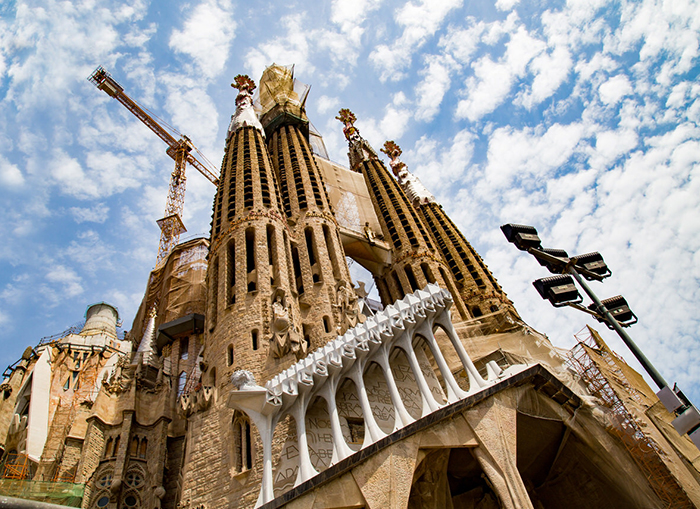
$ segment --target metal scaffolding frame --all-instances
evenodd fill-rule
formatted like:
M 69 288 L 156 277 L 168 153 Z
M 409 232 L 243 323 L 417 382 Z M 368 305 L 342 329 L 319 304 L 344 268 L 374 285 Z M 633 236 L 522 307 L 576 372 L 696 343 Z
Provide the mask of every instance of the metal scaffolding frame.
M 646 477 L 650 485 L 666 508 L 691 509 L 695 507 L 662 459 L 665 454 L 655 440 L 643 431 L 642 423 L 629 410 L 599 366 L 598 362 L 605 363 L 604 370 L 610 373 L 616 383 L 622 386 L 633 400 L 643 405 L 639 391 L 631 385 L 620 366 L 626 362 L 609 348 L 595 330 L 587 327 L 574 336 L 578 342 L 568 353 L 567 364 L 581 376 L 591 394 L 598 398 L 602 404 L 610 409 L 613 423 L 609 431 L 623 443 L 630 455 Z M 591 354 L 598 358 L 597 362 Z

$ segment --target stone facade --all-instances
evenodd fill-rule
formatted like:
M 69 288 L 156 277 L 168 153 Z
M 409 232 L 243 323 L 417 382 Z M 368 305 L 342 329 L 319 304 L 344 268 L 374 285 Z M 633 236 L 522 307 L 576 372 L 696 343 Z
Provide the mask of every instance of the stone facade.
M 395 177 L 361 136 L 348 109 L 340 112 L 349 146 L 349 171 L 323 158 L 305 112 L 305 91 L 295 81 L 292 68 L 273 65 L 262 76 L 258 114 L 253 104 L 254 82 L 244 75 L 235 77 L 236 109 L 229 128 L 213 209 L 210 239 L 195 239 L 177 246 L 153 273 L 129 334 L 117 333 L 118 312 L 103 302 L 89 308 L 85 325 L 28 348 L 0 386 L 0 489 L 1 493 L 90 508 L 126 509 L 307 508 L 436 508 L 681 507 L 700 506 L 699 454 L 667 424 L 673 419 L 653 398 L 627 405 L 657 448 L 655 473 L 635 460 L 610 410 L 594 399 L 546 337 L 525 325 L 486 265 L 427 189 L 398 160 L 398 145 L 385 145 Z M 352 283 L 346 253 L 372 272 L 384 309 L 361 307 L 366 294 Z

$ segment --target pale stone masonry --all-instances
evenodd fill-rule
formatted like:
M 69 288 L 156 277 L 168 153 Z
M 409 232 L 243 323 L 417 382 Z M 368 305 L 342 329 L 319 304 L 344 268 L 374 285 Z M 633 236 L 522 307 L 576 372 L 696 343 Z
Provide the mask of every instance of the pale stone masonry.
M 271 65 L 261 79 L 258 104 L 253 104 L 255 83 L 245 75 L 235 77 L 236 98 L 213 204 L 210 236 L 178 244 L 149 276 L 144 297 L 128 334 L 120 333 L 117 308 L 102 302 L 88 307 L 85 323 L 42 341 L 6 370 L 0 393 L 0 505 L 6 495 L 94 509 L 355 508 L 465 509 L 520 508 L 554 509 L 700 507 L 700 453 L 668 423 L 673 419 L 651 392 L 643 401 L 635 397 L 643 387 L 610 382 L 627 406 L 611 408 L 590 395 L 596 389 L 571 370 L 563 352 L 523 321 L 481 258 L 429 191 L 398 159 L 401 150 L 392 142 L 384 146 L 394 176 L 354 125 L 355 116 L 345 108 L 339 114 L 349 146 L 348 168 L 330 161 L 305 112 L 308 88 L 294 79 L 292 67 Z M 351 280 L 348 258 L 370 271 L 382 304 Z

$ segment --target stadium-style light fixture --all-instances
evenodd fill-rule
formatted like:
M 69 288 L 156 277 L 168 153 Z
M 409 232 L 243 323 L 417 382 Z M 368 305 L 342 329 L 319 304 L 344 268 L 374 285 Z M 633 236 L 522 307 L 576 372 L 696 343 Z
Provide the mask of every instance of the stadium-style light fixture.
M 550 277 L 539 279 L 533 282 L 534 286 L 543 299 L 549 300 L 554 307 L 560 307 L 572 304 L 577 304 L 582 302 L 582 298 L 577 289 L 571 276 L 567 275 L 558 275 Z
M 638 320 L 635 314 L 630 309 L 626 299 L 620 295 L 600 301 L 605 307 L 610 312 L 620 325 L 627 327 L 636 323 Z M 596 319 L 600 322 L 606 324 L 609 329 L 614 330 L 614 327 L 603 317 L 599 315 L 596 315 Z M 597 304 L 592 304 L 587 307 L 590 311 L 598 312 Z
M 526 251 L 535 256 L 539 263 L 550 271 L 559 275 L 534 281 L 533 284 L 543 299 L 549 300 L 554 307 L 570 306 L 593 315 L 597 320 L 616 332 L 660 389 L 657 395 L 667 410 L 677 415 L 672 424 L 681 435 L 687 434 L 700 450 L 700 411 L 683 394 L 676 386 L 671 389 L 661 375 L 629 336 L 623 328 L 638 322 L 623 296 L 617 296 L 601 301 L 584 280 L 601 280 L 608 277 L 612 274 L 600 253 L 594 252 L 569 258 L 565 251 L 556 249 L 543 249 L 535 227 L 513 224 L 506 224 L 500 227 L 508 240 L 520 250 Z M 593 302 L 588 308 L 581 305 L 582 299 L 574 283 L 574 278 Z
M 541 248 L 541 242 L 536 229 L 531 226 L 515 224 L 507 224 L 500 227 L 509 242 L 514 244 L 520 250 L 526 251 L 530 248 L 539 249 Z
M 552 274 L 560 274 L 563 272 L 566 265 L 569 261 L 569 256 L 565 250 L 557 249 L 545 248 L 538 251 L 545 253 L 550 257 L 544 257 L 536 256 L 537 260 L 540 265 L 547 268 Z M 556 257 L 562 260 L 556 260 L 551 257 Z
M 587 274 L 585 271 L 589 271 L 598 275 L 602 278 L 607 278 L 613 274 L 605 262 L 602 256 L 598 251 L 572 257 L 576 260 L 576 267 L 586 269 L 580 273 L 588 280 L 592 280 L 596 279 Z

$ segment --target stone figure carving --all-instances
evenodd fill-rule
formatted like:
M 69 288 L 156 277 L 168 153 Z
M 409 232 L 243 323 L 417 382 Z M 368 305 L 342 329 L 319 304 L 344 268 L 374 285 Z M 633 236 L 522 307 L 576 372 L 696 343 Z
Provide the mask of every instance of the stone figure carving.
M 435 202 L 435 198 L 427 189 L 417 177 L 408 171 L 405 164 L 398 159 L 403 152 L 398 145 L 393 141 L 386 141 L 381 151 L 391 158 L 390 165 L 392 171 L 397 178 L 399 185 L 401 186 L 411 202 L 416 207 L 425 204 Z
M 252 94 L 256 87 L 255 82 L 246 75 L 237 75 L 234 79 L 234 83 L 231 84 L 232 87 L 238 89 L 239 93 L 236 98 L 236 111 L 232 117 L 228 132 L 232 133 L 245 126 L 251 126 L 256 128 L 265 136 L 264 130 L 258 118 L 253 106 L 253 98 Z
M 343 132 L 349 143 L 349 153 L 348 153 L 351 169 L 353 169 L 360 163 L 367 160 L 378 160 L 378 155 L 365 139 L 361 137 L 359 131 L 354 125 L 356 117 L 349 109 L 344 108 L 339 111 L 339 115 L 335 118 L 344 124 Z
M 287 303 L 283 290 L 277 290 L 273 296 L 273 301 L 271 307 L 272 315 L 269 326 L 271 334 L 270 343 L 270 354 L 275 358 L 282 358 L 291 351 L 298 356 L 301 349 L 305 354 L 305 345 L 302 345 L 291 318 L 291 305 Z
M 369 224 L 369 222 L 366 222 L 363 229 L 364 231 L 365 236 L 371 245 L 375 244 L 376 236 Z
M 236 370 L 231 377 L 231 382 L 237 390 L 245 390 L 254 389 L 258 387 L 255 380 L 254 375 L 250 371 L 246 370 Z
M 130 363 L 127 355 L 120 355 L 119 358 L 111 375 L 107 381 L 103 380 L 103 384 L 108 391 L 113 394 L 120 394 L 130 389 L 131 385 L 134 380 L 135 376 L 136 365 Z
M 365 316 L 360 313 L 358 297 L 354 291 L 344 281 L 340 281 L 336 287 L 336 307 L 339 317 L 338 322 L 338 333 L 342 334 L 349 329 L 364 321 Z

